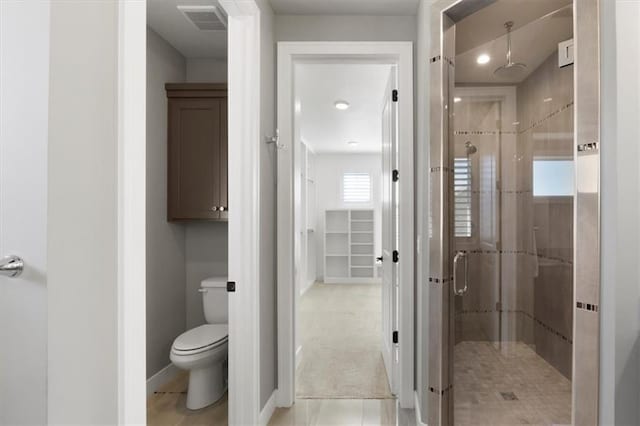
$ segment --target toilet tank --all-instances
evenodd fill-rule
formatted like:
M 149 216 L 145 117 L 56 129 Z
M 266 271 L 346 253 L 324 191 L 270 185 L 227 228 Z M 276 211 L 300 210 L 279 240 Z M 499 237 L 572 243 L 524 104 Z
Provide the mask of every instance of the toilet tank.
M 228 324 L 228 295 L 226 285 L 228 280 L 227 277 L 211 277 L 201 281 L 201 290 L 203 298 L 203 306 L 205 319 L 208 324 Z

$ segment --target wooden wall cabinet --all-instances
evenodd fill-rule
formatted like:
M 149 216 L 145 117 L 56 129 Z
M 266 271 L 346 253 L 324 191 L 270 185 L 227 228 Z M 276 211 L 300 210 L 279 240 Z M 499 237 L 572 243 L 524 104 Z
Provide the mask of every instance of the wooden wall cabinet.
M 165 87 L 168 99 L 168 221 L 199 220 L 213 220 L 226 221 L 228 217 L 228 177 L 227 96 L 227 85 L 215 83 L 167 83 Z

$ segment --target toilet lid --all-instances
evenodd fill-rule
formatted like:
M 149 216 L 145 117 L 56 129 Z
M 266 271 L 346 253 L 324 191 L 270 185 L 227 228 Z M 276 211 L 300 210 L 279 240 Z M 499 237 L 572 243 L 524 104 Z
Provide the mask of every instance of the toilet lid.
M 228 337 L 228 324 L 205 324 L 190 330 L 182 334 L 174 340 L 173 349 L 180 351 L 192 351 L 208 347 L 226 341 Z

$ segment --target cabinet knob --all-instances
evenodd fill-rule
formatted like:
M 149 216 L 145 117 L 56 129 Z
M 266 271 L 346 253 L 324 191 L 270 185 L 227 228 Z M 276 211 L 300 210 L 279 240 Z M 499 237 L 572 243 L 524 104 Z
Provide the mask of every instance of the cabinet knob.
M 218 211 L 218 207 L 216 206 L 214 206 L 210 209 L 215 212 Z
M 222 206 L 218 208 L 220 209 L 219 210 L 222 212 L 223 211 L 227 211 L 228 209 L 226 207 Z

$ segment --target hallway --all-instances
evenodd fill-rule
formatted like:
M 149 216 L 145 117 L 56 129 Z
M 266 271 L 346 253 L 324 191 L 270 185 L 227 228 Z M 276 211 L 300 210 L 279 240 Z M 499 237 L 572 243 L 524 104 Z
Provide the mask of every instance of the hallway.
M 301 297 L 298 322 L 300 340 L 302 344 L 302 359 L 296 371 L 296 398 L 363 399 L 393 399 L 387 379 L 381 351 L 381 284 L 330 284 L 316 283 Z

